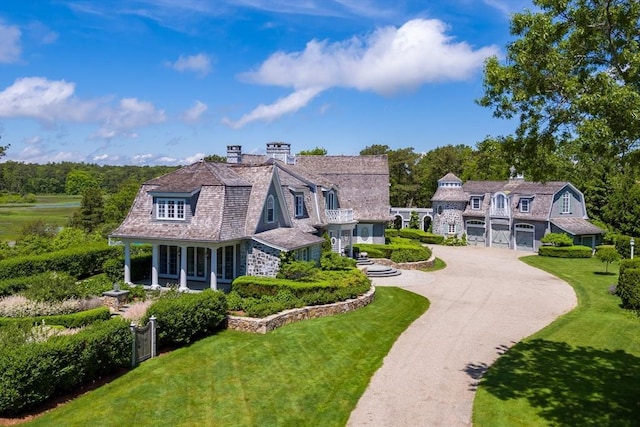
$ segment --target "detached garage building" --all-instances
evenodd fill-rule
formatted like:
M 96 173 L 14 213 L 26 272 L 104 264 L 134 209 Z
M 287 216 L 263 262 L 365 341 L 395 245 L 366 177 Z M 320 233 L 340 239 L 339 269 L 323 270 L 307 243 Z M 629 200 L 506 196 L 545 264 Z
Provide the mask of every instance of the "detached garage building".
M 433 232 L 448 237 L 461 237 L 465 233 L 469 245 L 475 245 L 532 251 L 536 251 L 540 245 L 540 240 L 547 232 L 564 232 L 573 237 L 575 243 L 594 248 L 599 243 L 603 231 L 589 222 L 583 194 L 569 182 L 551 182 L 543 184 L 525 181 L 522 177 L 518 176 L 507 181 L 468 181 L 463 184 L 461 180 L 450 172 L 438 181 L 438 188 L 432 199 L 432 203 L 434 211 Z

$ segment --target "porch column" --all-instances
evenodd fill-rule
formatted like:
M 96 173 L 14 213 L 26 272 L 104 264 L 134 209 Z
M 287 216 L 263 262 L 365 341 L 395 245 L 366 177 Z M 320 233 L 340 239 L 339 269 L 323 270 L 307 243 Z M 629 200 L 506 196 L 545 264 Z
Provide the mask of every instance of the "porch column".
M 353 233 L 355 229 L 353 229 L 350 231 L 349 238 L 349 254 L 348 254 L 350 258 L 353 258 Z
M 125 241 L 124 254 L 124 283 L 126 284 L 130 284 L 131 282 L 130 266 L 131 266 L 130 243 L 129 241 Z
M 159 263 L 159 244 L 152 244 L 152 264 L 151 281 L 151 285 L 152 289 L 156 289 L 160 287 L 158 279 Z
M 187 265 L 187 246 L 180 246 L 180 265 L 179 282 L 180 280 L 179 290 L 184 291 L 188 289 L 187 282 L 187 277 L 186 273 Z
M 210 288 L 214 290 L 218 290 L 217 283 L 217 248 L 211 248 L 210 272 Z

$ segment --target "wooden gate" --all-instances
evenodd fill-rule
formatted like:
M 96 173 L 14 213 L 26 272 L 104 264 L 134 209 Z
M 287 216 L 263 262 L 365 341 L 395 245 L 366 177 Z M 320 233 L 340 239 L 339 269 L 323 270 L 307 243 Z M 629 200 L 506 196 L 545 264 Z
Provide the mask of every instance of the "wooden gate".
M 132 352 L 132 366 L 134 367 L 141 362 L 148 359 L 156 356 L 156 319 L 153 315 L 149 320 L 149 322 L 146 326 L 140 327 L 136 326 L 133 322 L 130 326 L 133 335 Z

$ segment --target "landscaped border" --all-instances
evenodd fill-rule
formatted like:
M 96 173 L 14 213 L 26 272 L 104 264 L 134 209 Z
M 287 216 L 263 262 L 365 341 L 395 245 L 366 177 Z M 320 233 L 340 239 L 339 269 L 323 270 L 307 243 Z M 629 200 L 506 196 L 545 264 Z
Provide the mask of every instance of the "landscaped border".
M 433 267 L 436 258 L 433 254 L 430 259 L 422 261 L 410 262 L 397 263 L 389 259 L 383 258 L 370 258 L 374 263 L 391 267 L 398 269 L 405 270 L 416 270 Z
M 287 310 L 262 318 L 257 318 L 229 315 L 227 317 L 227 328 L 245 332 L 264 334 L 285 325 L 303 320 L 318 318 L 349 312 L 366 306 L 372 302 L 375 295 L 375 287 L 371 286 L 370 290 L 356 298 L 338 302 L 315 306 L 309 306 Z

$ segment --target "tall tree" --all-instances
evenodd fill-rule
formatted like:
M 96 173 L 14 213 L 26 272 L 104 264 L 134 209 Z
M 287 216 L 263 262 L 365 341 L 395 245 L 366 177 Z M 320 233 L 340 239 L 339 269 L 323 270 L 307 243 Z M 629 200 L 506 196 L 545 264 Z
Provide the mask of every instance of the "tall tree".
M 553 156 L 570 157 L 578 153 L 604 155 L 616 160 L 621 171 L 640 161 L 640 48 L 640 33 L 637 28 L 640 17 L 640 3 L 636 0 L 532 0 L 538 11 L 528 11 L 512 15 L 511 32 L 516 39 L 507 46 L 507 55 L 503 62 L 495 57 L 486 61 L 484 78 L 485 94 L 477 103 L 493 109 L 494 116 L 507 119 L 518 118 L 519 122 L 514 138 L 504 141 L 505 148 L 514 161 L 517 169 L 526 172 L 534 179 L 545 180 L 550 172 L 566 164 Z
M 427 207 L 431 206 L 431 199 L 437 188 L 437 181 L 445 175 L 450 172 L 455 174 L 463 180 L 466 178 L 463 174 L 465 165 L 469 162 L 473 153 L 473 148 L 460 144 L 458 145 L 448 145 L 436 148 L 431 150 L 424 155 L 420 157 L 414 170 L 414 175 L 413 179 L 417 184 L 417 189 L 416 198 L 417 206 L 423 207 Z
M 98 188 L 98 182 L 95 177 L 91 175 L 92 174 L 85 170 L 74 169 L 68 173 L 66 180 L 65 188 L 65 192 L 72 195 L 83 194 L 87 189 L 92 188 Z
M 69 224 L 74 227 L 80 228 L 87 232 L 91 232 L 95 230 L 103 223 L 104 205 L 102 194 L 100 190 L 96 187 L 89 187 L 83 190 L 81 204 L 79 211 L 74 214 Z
M 391 206 L 402 207 L 416 207 L 416 196 L 419 186 L 414 180 L 413 170 L 420 155 L 414 152 L 412 147 L 395 150 L 391 150 L 387 145 L 374 144 L 365 148 L 360 151 L 360 155 L 387 155 L 389 167 L 390 191 L 390 200 Z
M 8 150 L 9 146 L 10 145 L 5 145 L 7 146 L 0 146 L 0 158 L 1 158 L 6 155 L 6 151 Z
M 298 153 L 298 155 L 316 155 L 323 156 L 327 155 L 327 151 L 325 148 L 319 147 L 315 147 L 315 148 L 308 150 L 303 150 Z

